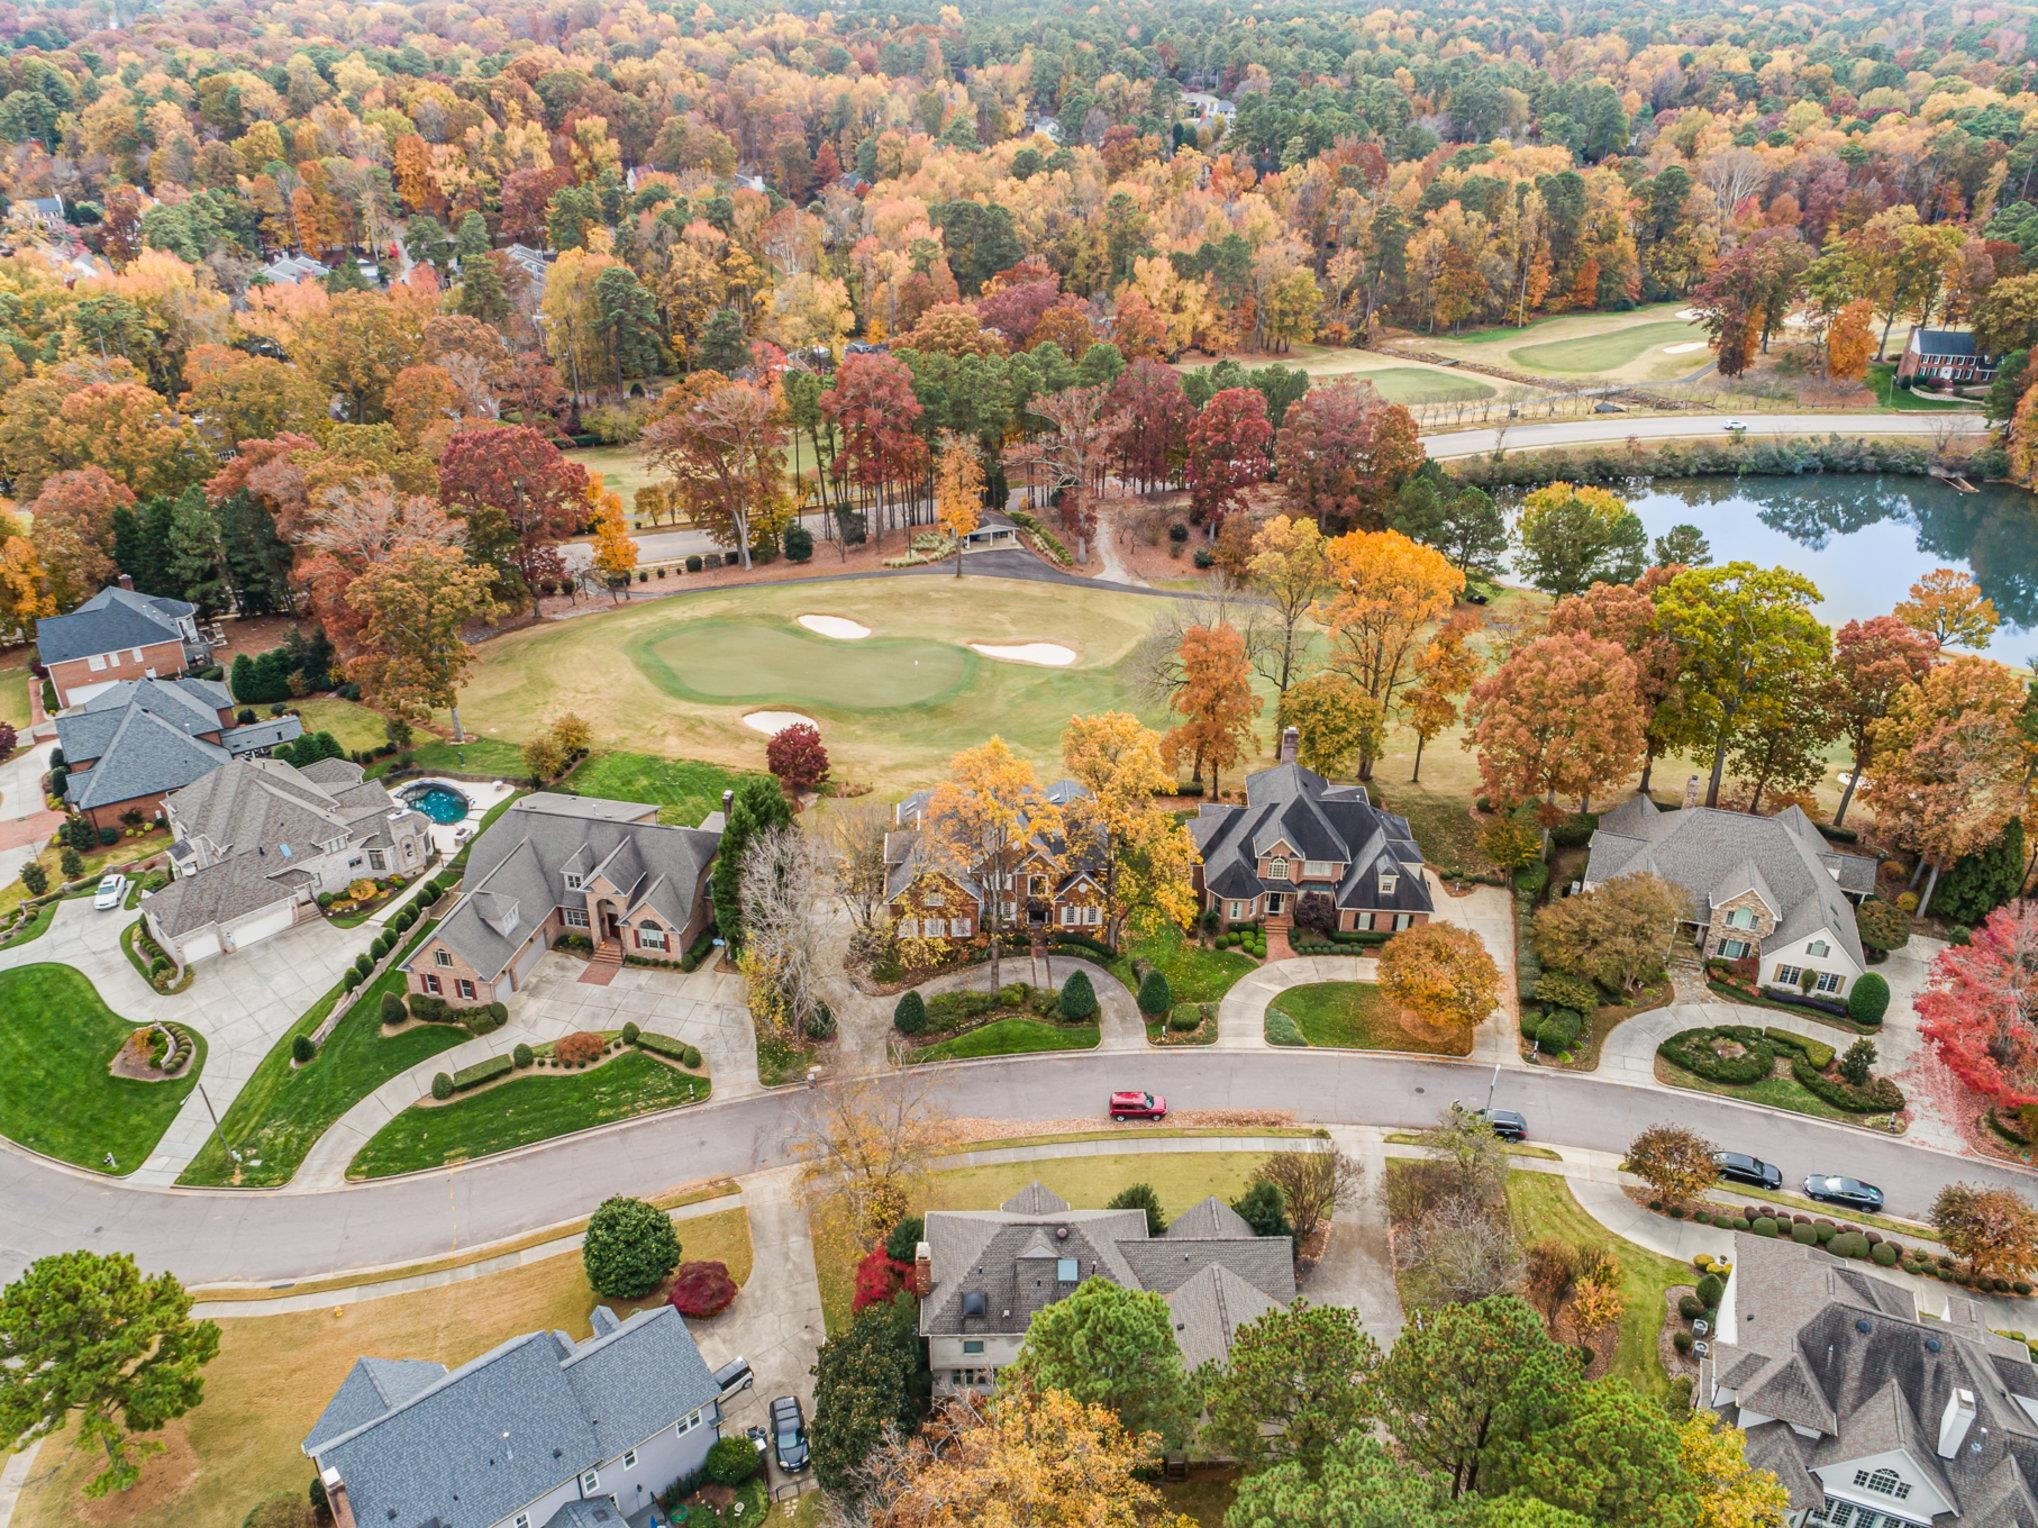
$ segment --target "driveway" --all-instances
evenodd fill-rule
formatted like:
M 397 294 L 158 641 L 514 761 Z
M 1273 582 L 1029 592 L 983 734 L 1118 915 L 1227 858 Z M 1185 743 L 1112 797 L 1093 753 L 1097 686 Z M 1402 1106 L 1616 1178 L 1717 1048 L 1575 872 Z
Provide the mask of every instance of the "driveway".
M 40 777 L 47 772 L 55 743 L 52 739 L 34 743 L 0 765 L 0 884 L 11 882 L 65 821 L 65 814 L 47 809 L 40 787 Z

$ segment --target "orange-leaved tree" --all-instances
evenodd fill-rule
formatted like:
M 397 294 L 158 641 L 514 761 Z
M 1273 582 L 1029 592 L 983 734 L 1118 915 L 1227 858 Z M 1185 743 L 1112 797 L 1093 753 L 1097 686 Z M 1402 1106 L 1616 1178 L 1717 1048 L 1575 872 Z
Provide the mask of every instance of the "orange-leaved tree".
M 941 432 L 935 466 L 935 509 L 938 522 L 955 541 L 955 576 L 961 576 L 964 539 L 980 525 L 984 488 L 984 471 L 980 448 L 974 438 L 956 431 Z
M 1426 647 L 1430 625 L 1446 616 L 1465 585 L 1464 575 L 1441 553 L 1392 530 L 1376 532 L 1356 531 L 1332 539 L 1327 548 L 1329 595 L 1316 605 L 1315 615 L 1329 630 L 1332 666 L 1353 677 L 1390 715 L 1400 700 L 1399 690 L 1414 680 L 1414 659 Z M 1358 771 L 1360 779 L 1369 778 L 1377 755 L 1363 754 Z
M 1536 802 L 1546 829 L 1560 816 L 1555 803 L 1560 796 L 1584 802 L 1630 773 L 1644 753 L 1644 717 L 1637 699 L 1633 662 L 1616 645 L 1581 635 L 1542 637 L 1517 650 L 1499 670 L 1472 690 L 1467 710 L 1474 723 L 1465 744 L 1476 751 L 1484 791 L 1501 811 Z
M 1129 713 L 1110 712 L 1072 718 L 1062 736 L 1063 764 L 1069 776 L 1084 785 L 1090 794 L 1071 803 L 1066 811 L 1070 843 L 1080 845 L 1088 833 L 1102 843 L 1107 941 L 1115 946 L 1126 928 L 1144 936 L 1189 924 L 1196 912 L 1192 873 L 1200 857 L 1185 825 L 1155 805 L 1155 796 L 1171 791 L 1175 783 L 1164 762 L 1159 737 Z
M 1208 764 L 1211 798 L 1218 797 L 1220 771 L 1242 760 L 1264 702 L 1251 689 L 1251 673 L 1242 636 L 1234 627 L 1222 624 L 1213 627 L 1197 625 L 1185 631 L 1178 649 L 1181 680 L 1169 704 L 1184 719 L 1161 739 L 1162 755 L 1168 767 L 1175 770 L 1184 754 L 1192 759 L 1192 775 L 1198 779 Z
M 1430 921 L 1396 933 L 1381 950 L 1377 982 L 1383 995 L 1449 1039 L 1469 1043 L 1470 1030 L 1492 1013 L 1499 1000 L 1499 970 L 1477 934 L 1455 925 Z

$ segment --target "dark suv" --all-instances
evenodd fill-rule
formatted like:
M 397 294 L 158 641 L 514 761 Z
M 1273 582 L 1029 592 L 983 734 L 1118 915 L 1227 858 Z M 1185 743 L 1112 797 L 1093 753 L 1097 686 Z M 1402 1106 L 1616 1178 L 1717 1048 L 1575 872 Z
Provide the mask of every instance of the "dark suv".
M 1498 1109 L 1481 1109 L 1475 1116 L 1488 1124 L 1495 1134 L 1506 1140 L 1516 1142 L 1525 1140 L 1528 1132 L 1525 1117 L 1520 1112 Z
M 796 1473 L 805 1469 L 809 1463 L 810 1452 L 801 1404 L 797 1396 L 785 1395 L 772 1400 L 769 1410 L 771 1432 L 774 1442 L 774 1451 L 779 1468 L 786 1473 Z
M 1743 1153 L 1724 1151 L 1717 1151 L 1712 1154 L 1714 1163 L 1723 1179 L 1775 1191 L 1780 1189 L 1783 1180 L 1779 1167 Z

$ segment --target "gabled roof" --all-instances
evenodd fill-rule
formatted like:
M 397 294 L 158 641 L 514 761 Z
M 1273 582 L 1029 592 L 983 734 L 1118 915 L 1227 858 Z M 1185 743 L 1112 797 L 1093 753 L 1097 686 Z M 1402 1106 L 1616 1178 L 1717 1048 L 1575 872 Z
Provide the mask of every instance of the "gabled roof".
M 589 881 L 606 880 L 626 899 L 625 919 L 648 915 L 669 929 L 683 928 L 693 916 L 698 889 L 720 842 L 720 831 L 659 825 L 654 806 L 542 792 L 520 798 L 471 845 L 465 894 L 434 935 L 486 980 L 500 973 L 552 909 L 566 903 L 565 873 L 569 868 Z
M 336 1470 L 345 1485 L 356 1523 L 481 1528 L 500 1522 L 554 1488 L 714 1402 L 718 1389 L 680 1314 L 660 1305 L 619 1323 L 604 1310 L 592 1337 L 577 1344 L 557 1330 L 521 1335 L 451 1372 L 428 1363 L 370 1370 L 359 1363 L 301 1447 L 324 1468 Z
M 942 864 L 925 837 L 924 821 L 934 793 L 923 789 L 904 798 L 894 806 L 895 828 L 886 834 L 883 851 L 887 871 L 886 896 L 889 901 L 905 893 L 924 874 L 936 870 L 955 882 L 961 890 L 980 905 L 984 899 L 986 866 L 958 867 Z M 1061 864 L 1054 889 L 1058 895 L 1087 877 L 1093 877 L 1104 866 L 1102 835 L 1092 835 L 1072 852 L 1066 834 L 1033 833 L 1029 827 L 1018 836 L 1022 855 L 1037 851 Z M 1042 789 L 1041 795 L 1054 806 L 1065 809 L 1089 798 L 1090 792 L 1077 780 L 1062 777 Z
M 1593 835 L 1584 879 L 1588 887 L 1633 873 L 1655 873 L 1683 888 L 1692 899 L 1691 918 L 1706 923 L 1716 905 L 1745 889 L 1755 889 L 1776 915 L 1775 942 L 1790 943 L 1825 929 L 1859 968 L 1866 964 L 1848 891 L 1864 894 L 1873 889 L 1875 865 L 1868 857 L 1833 850 L 1802 810 L 1793 806 L 1769 818 L 1703 806 L 1663 812 L 1646 796 L 1637 794 L 1602 816 Z
M 54 721 L 66 762 L 93 767 L 74 779 L 70 800 L 80 808 L 100 807 L 188 786 L 238 755 L 300 736 L 301 719 L 291 714 L 242 728 L 223 728 L 219 715 L 233 704 L 224 684 L 189 678 L 119 681 Z M 220 734 L 216 744 L 203 734 Z
M 1957 357 L 1974 357 L 1979 355 L 1971 330 L 1950 329 L 1913 328 L 1912 336 L 1921 355 Z
M 195 614 L 196 607 L 185 601 L 143 594 L 111 585 L 67 615 L 46 617 L 37 622 L 36 641 L 40 661 L 47 664 L 171 641 L 184 641 L 179 621 Z
M 1422 855 L 1406 819 L 1374 807 L 1363 785 L 1339 786 L 1295 763 L 1283 763 L 1247 776 L 1246 805 L 1204 804 L 1189 826 L 1203 859 L 1205 889 L 1220 897 L 1250 899 L 1268 890 L 1295 893 L 1294 881 L 1264 882 L 1258 872 L 1258 860 L 1283 843 L 1295 857 L 1345 866 L 1332 898 L 1338 907 L 1415 912 L 1433 911 L 1431 895 L 1421 869 Z M 1378 877 L 1383 870 L 1395 877 L 1394 890 L 1382 895 Z
M 72 801 L 80 809 L 106 806 L 159 792 L 173 791 L 186 786 L 226 764 L 232 756 L 224 747 L 189 735 L 154 712 L 138 706 L 127 708 L 93 767 L 79 779 Z

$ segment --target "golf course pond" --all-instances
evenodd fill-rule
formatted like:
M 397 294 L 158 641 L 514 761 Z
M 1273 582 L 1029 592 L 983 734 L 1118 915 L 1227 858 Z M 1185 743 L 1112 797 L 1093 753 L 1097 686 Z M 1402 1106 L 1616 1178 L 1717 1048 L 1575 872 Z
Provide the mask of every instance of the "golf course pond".
M 1993 646 L 1999 651 L 2038 630 L 2038 497 L 2008 485 L 1984 484 L 1969 494 L 1926 476 L 1809 474 L 1643 480 L 1622 489 L 1653 539 L 1679 524 L 1692 524 L 1706 536 L 1714 563 L 1742 560 L 1794 569 L 1812 579 L 1823 596 L 1820 617 L 1831 625 L 1887 613 L 1922 575 L 1938 567 L 1969 571 L 2003 618 Z M 2023 652 L 2012 650 L 2002 656 L 2020 659 Z

